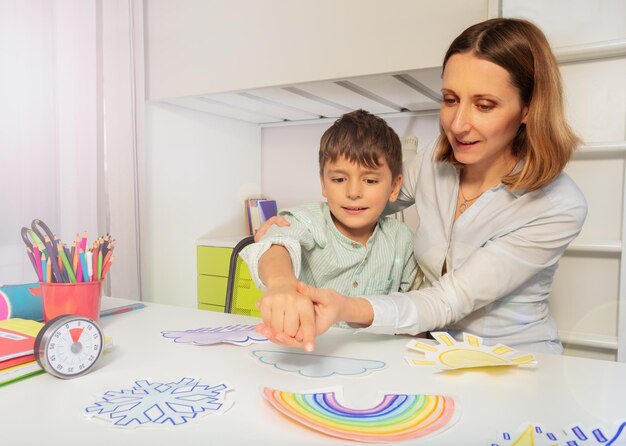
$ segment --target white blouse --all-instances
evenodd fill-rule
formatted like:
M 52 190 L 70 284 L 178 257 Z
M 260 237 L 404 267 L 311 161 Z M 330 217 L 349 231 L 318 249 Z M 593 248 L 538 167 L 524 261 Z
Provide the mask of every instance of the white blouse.
M 433 161 L 434 148 L 419 151 L 411 163 L 404 168 L 404 181 L 400 198 L 389 211 L 395 211 L 415 204 L 419 219 L 414 238 L 414 254 L 425 276 L 425 284 L 420 290 L 364 297 L 370 301 L 374 311 L 374 323 L 363 331 L 382 333 L 415 333 L 444 329 L 460 340 L 462 331 L 478 335 L 489 345 L 500 343 L 528 350 L 561 354 L 562 348 L 555 323 L 549 313 L 548 304 L 554 275 L 560 258 L 568 245 L 580 232 L 587 213 L 586 200 L 577 186 L 564 172 L 547 186 L 535 191 L 509 191 L 502 183 L 487 191 L 454 222 L 459 182 L 459 170 L 449 163 Z M 440 275 L 445 261 L 447 274 Z

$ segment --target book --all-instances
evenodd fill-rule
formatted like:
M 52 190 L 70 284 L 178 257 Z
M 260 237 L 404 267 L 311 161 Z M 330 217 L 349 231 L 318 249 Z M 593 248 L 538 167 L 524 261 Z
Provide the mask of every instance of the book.
M 29 362 L 12 367 L 6 369 L 0 370 L 0 386 L 37 374 L 45 372 L 39 365 L 36 361 L 31 361 Z
M 34 354 L 34 345 L 36 336 L 44 324 L 36 321 L 17 318 L 0 321 L 0 369 L 14 366 L 16 361 L 15 358 L 20 358 Z
M 254 235 L 257 229 L 266 221 L 273 216 L 277 215 L 277 204 L 275 200 L 264 198 L 250 198 L 245 201 L 246 214 L 249 234 Z

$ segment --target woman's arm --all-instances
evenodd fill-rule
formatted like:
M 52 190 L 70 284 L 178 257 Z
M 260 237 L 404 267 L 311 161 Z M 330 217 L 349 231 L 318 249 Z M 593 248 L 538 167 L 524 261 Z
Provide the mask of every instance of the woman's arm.
M 568 245 L 579 233 L 586 215 L 586 206 L 583 202 L 565 212 L 556 212 L 531 219 L 524 225 L 489 241 L 474 251 L 462 264 L 443 276 L 429 287 L 406 293 L 395 293 L 385 296 L 364 296 L 372 305 L 375 316 L 369 331 L 384 333 L 405 333 L 412 334 L 447 327 L 485 306 L 528 286 L 532 286 L 538 275 L 546 269 L 555 267 Z

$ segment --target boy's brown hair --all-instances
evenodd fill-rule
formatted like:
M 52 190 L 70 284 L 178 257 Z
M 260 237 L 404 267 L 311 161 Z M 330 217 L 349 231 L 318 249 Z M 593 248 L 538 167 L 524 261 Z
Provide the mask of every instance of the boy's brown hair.
M 389 126 L 385 120 L 364 110 L 360 109 L 341 116 L 323 135 L 320 142 L 319 159 L 320 174 L 323 174 L 324 165 L 329 161 L 334 162 L 342 156 L 352 162 L 371 168 L 380 167 L 379 158 L 384 158 L 391 171 L 393 180 L 402 173 L 402 157 L 401 142 L 395 131 Z

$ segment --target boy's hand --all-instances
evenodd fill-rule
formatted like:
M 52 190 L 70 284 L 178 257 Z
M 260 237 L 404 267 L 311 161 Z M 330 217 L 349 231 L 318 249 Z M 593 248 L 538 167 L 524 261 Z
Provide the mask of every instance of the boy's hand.
M 273 216 L 265 222 L 259 227 L 254 235 L 255 242 L 261 241 L 261 239 L 267 232 L 272 225 L 276 225 L 282 227 L 290 226 L 289 222 L 284 218 L 280 216 Z
M 271 284 L 257 305 L 261 311 L 263 323 L 256 327 L 258 331 L 272 341 L 292 346 L 302 346 L 307 351 L 314 350 L 315 328 L 315 318 L 312 300 L 296 291 L 297 280 L 280 280 Z
M 322 334 L 335 323 L 341 320 L 341 314 L 346 297 L 330 289 L 319 289 L 297 281 L 296 293 L 299 299 L 305 298 L 309 303 L 299 308 L 306 311 L 299 312 L 299 327 L 295 333 L 285 330 L 276 330 L 277 325 L 271 324 L 272 318 L 267 319 L 262 309 L 264 323 L 257 326 L 257 331 L 264 335 L 273 342 L 293 347 L 302 347 L 307 352 L 313 351 L 315 337 Z M 277 306 L 272 309 L 272 313 L 279 308 Z M 309 308 L 313 308 L 313 314 L 309 313 Z M 263 303 L 258 306 L 262 307 Z

